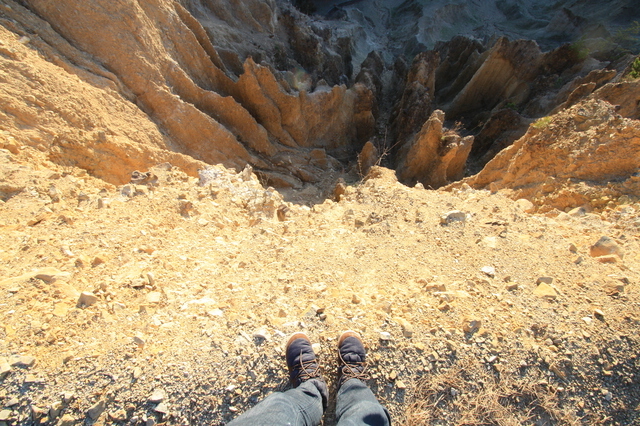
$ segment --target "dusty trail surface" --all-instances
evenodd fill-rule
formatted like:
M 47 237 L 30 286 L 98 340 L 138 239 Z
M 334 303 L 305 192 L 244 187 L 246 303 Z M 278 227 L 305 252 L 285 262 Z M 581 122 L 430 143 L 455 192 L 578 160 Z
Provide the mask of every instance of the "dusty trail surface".
M 525 213 L 532 205 L 468 187 L 448 192 L 400 186 L 392 171 L 376 167 L 364 183 L 349 175 L 341 200 L 305 205 L 313 193 L 285 193 L 263 188 L 249 170 L 239 174 L 217 167 L 197 179 L 165 164 L 131 184 L 115 188 L 76 170 L 33 169 L 39 153 L 27 148 L 17 156 L 3 152 L 2 172 L 26 188 L 0 205 L 0 287 L 2 386 L 0 393 L 5 423 L 98 424 L 224 424 L 275 390 L 285 389 L 287 380 L 282 345 L 288 334 L 303 329 L 316 343 L 331 389 L 335 383 L 335 348 L 338 332 L 350 328 L 362 333 L 369 351 L 373 390 L 399 423 L 416 424 L 431 412 L 453 423 L 504 416 L 525 423 L 548 421 L 552 424 L 638 424 L 639 303 L 638 204 L 622 205 L 597 213 L 574 212 L 537 215 Z M 505 412 L 479 412 L 473 398 L 489 398 L 500 384 Z M 592 258 L 591 247 L 604 235 L 615 253 L 607 258 Z M 332 407 L 324 424 L 334 424 Z M 451 375 L 464 365 L 464 374 Z

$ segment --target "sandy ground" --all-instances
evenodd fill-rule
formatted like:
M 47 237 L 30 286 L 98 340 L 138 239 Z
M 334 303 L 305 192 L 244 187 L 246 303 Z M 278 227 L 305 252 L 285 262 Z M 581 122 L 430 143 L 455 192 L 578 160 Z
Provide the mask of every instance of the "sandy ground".
M 283 194 L 262 187 L 252 174 L 213 169 L 200 181 L 166 165 L 152 170 L 153 175 L 116 189 L 77 170 L 52 170 L 35 166 L 38 153 L 28 148 L 18 156 L 2 151 L 2 183 L 24 184 L 24 189 L 0 203 L 0 361 L 2 365 L 1 420 L 7 423 L 94 424 L 223 424 L 274 391 L 287 388 L 287 377 L 282 345 L 290 333 L 303 329 L 315 343 L 333 394 L 336 376 L 336 338 L 345 328 L 361 332 L 369 351 L 371 387 L 399 424 L 419 424 L 427 412 L 445 416 L 441 424 L 459 424 L 474 411 L 470 398 L 485 395 L 490 383 L 535 390 L 536 397 L 501 404 L 515 422 L 549 424 L 635 424 L 640 403 L 638 368 L 640 311 L 638 205 L 622 205 L 599 212 L 527 214 L 528 204 L 470 188 L 448 192 L 402 187 L 388 169 L 374 169 L 374 177 L 363 182 L 346 175 L 346 192 L 339 201 L 317 202 L 317 190 Z M 608 236 L 616 255 L 598 259 L 591 256 L 591 247 L 603 236 Z M 470 378 L 456 385 L 450 378 L 462 365 Z M 335 424 L 333 400 L 324 424 Z

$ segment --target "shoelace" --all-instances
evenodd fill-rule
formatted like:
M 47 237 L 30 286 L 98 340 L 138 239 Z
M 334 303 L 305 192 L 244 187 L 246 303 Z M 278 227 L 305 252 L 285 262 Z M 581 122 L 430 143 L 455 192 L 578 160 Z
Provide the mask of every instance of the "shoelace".
M 341 368 L 341 373 L 340 384 L 351 378 L 356 378 L 363 381 L 368 379 L 367 370 L 367 362 L 352 362 L 348 363 L 343 359 L 340 353 L 339 354 L 340 361 L 344 364 Z
M 303 382 L 312 378 L 316 378 L 321 376 L 320 368 L 321 368 L 318 364 L 316 359 L 312 359 L 314 360 L 301 361 L 299 367 L 295 373 L 295 381 Z M 301 350 L 299 359 L 302 359 L 302 350 Z

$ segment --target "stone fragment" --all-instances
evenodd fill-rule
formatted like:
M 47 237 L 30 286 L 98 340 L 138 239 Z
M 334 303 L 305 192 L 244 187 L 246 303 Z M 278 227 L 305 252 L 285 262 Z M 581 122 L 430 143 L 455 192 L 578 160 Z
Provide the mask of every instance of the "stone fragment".
M 334 200 L 338 202 L 341 201 L 342 197 L 346 192 L 346 184 L 345 182 L 341 177 L 336 183 L 334 188 L 333 193 Z
M 518 284 L 514 282 L 509 282 L 505 287 L 506 290 L 509 291 L 514 291 L 518 289 Z
M 143 347 L 146 343 L 145 339 L 143 338 L 145 337 L 140 334 L 138 334 L 133 337 L 133 342 L 140 347 Z
M 24 383 L 27 384 L 37 384 L 42 383 L 45 381 L 43 379 L 38 377 L 34 374 L 26 374 L 25 376 Z
M 535 207 L 533 203 L 530 201 L 526 199 L 519 199 L 514 202 L 516 208 L 526 213 L 532 213 L 535 211 Z
M 584 217 L 587 213 L 587 209 L 584 207 L 577 207 L 573 209 L 566 213 L 570 216 L 575 217 Z
M 321 353 L 322 352 L 322 348 L 320 344 L 318 343 L 313 343 L 312 346 L 313 352 L 317 355 Z
M 433 283 L 428 283 L 424 286 L 425 291 L 437 292 L 442 292 L 446 291 L 446 285 L 443 283 L 439 282 L 435 282 Z
M 87 414 L 89 418 L 93 420 L 97 420 L 104 411 L 106 407 L 106 401 L 101 399 L 88 409 Z
M 154 411 L 161 414 L 167 414 L 169 410 L 168 407 L 168 405 L 164 402 L 160 402 L 154 409 Z
M 11 372 L 11 368 L 10 364 L 6 362 L 2 362 L 1 364 L 0 362 L 0 379 L 4 378 L 7 375 Z
M 76 422 L 76 418 L 69 414 L 64 414 L 57 424 L 57 426 L 74 426 Z
M 379 156 L 378 151 L 374 144 L 370 141 L 367 141 L 363 147 L 357 158 L 358 170 L 361 176 L 364 177 L 368 174 L 371 168 L 378 162 Z
M 98 301 L 98 297 L 94 294 L 90 292 L 82 292 L 78 300 L 77 306 L 82 308 L 83 307 L 89 307 L 93 305 Z
M 446 312 L 448 311 L 452 308 L 450 304 L 446 302 L 442 301 L 437 307 L 439 311 Z
M 538 277 L 536 281 L 537 286 L 538 285 L 542 283 L 549 284 L 550 286 L 553 282 L 553 277 L 549 277 L 545 276 L 543 277 Z
M 481 270 L 484 274 L 492 278 L 495 277 L 496 273 L 496 271 L 494 267 L 488 266 L 486 266 L 481 269 Z
M 388 332 L 380 332 L 380 340 L 384 342 L 387 342 L 392 340 L 391 334 Z
M 50 419 L 54 419 L 58 418 L 61 413 L 62 409 L 62 402 L 60 401 L 54 401 L 56 402 L 52 403 L 49 409 L 48 415 Z
M 355 304 L 359 304 L 363 301 L 362 300 L 357 294 L 353 294 L 352 297 L 352 303 Z
M 498 242 L 497 237 L 493 236 L 486 236 L 480 241 L 480 245 L 483 247 L 490 248 L 497 248 L 498 244 Z
M 621 247 L 612 239 L 603 235 L 590 249 L 590 255 L 593 257 L 597 257 L 615 255 L 619 256 L 621 259 L 624 257 L 624 253 Z
M 99 256 L 95 256 L 91 262 L 91 266 L 94 267 L 96 267 L 102 264 L 106 263 L 106 258 L 102 255 L 97 255 Z
M 403 381 L 399 380 L 398 379 L 395 383 L 397 388 L 402 390 L 406 389 L 407 386 L 406 385 Z
M 41 269 L 36 273 L 35 278 L 39 279 L 48 283 L 52 283 L 58 280 L 67 280 L 70 278 L 71 274 L 67 272 L 62 272 L 54 268 L 45 268 Z
M 458 210 L 454 211 L 451 211 L 441 216 L 440 223 L 443 225 L 448 225 L 455 222 L 460 222 L 464 223 L 467 219 L 467 215 L 463 212 Z
M 4 410 L 0 410 L 0 421 L 6 422 L 7 421 L 11 418 L 11 415 L 12 411 L 8 409 L 2 409 Z
M 403 335 L 406 338 L 410 338 L 414 335 L 414 330 L 412 324 L 404 318 L 398 318 L 400 317 L 393 319 L 401 326 Z
M 555 289 L 546 283 L 542 282 L 534 289 L 533 294 L 539 297 L 549 299 L 553 299 L 557 298 L 558 295 Z
M 607 282 L 604 286 L 604 290 L 607 295 L 612 296 L 616 296 L 625 291 L 625 286 L 623 283 L 619 282 Z
M 155 305 L 160 303 L 162 299 L 162 293 L 160 292 L 154 291 L 152 292 L 151 292 L 146 295 L 146 299 L 147 303 L 151 305 Z
M 110 199 L 101 197 L 102 198 L 98 198 L 97 203 L 98 210 L 99 209 L 105 209 L 109 208 L 111 204 L 111 200 Z
M 112 421 L 117 422 L 122 422 L 126 421 L 127 417 L 127 412 L 123 409 L 121 409 L 114 412 L 110 412 L 109 411 L 108 416 Z
M 180 214 L 185 217 L 188 217 L 192 215 L 197 214 L 197 211 L 194 205 L 191 201 L 184 199 L 180 199 L 179 202 L 178 209 Z
M 141 377 L 143 373 L 143 369 L 140 367 L 135 367 L 132 372 L 132 376 L 135 381 Z
M 159 389 L 154 389 L 151 396 L 147 400 L 151 403 L 158 403 L 162 402 L 165 398 L 166 397 L 166 393 L 163 389 L 157 388 Z
M 478 318 L 468 317 L 463 318 L 463 323 L 462 327 L 464 332 L 467 333 L 473 333 L 477 332 L 480 328 L 482 324 L 482 321 Z
M 9 359 L 9 363 L 11 366 L 26 367 L 32 367 L 35 363 L 36 359 L 32 356 L 13 356 Z
M 260 328 L 253 333 L 253 338 L 259 342 L 262 342 L 270 340 L 271 336 L 269 332 L 264 328 Z

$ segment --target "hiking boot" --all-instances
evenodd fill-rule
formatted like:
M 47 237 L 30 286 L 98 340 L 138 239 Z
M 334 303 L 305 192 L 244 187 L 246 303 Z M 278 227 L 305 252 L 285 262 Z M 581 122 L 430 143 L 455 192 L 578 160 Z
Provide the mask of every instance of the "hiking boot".
M 367 379 L 366 370 L 367 366 L 366 361 L 366 352 L 360 336 L 355 331 L 344 331 L 338 340 L 339 367 L 338 376 L 338 390 L 343 383 L 352 378 L 356 378 L 364 381 Z
M 297 332 L 290 337 L 286 345 L 286 357 L 287 365 L 289 369 L 290 379 L 294 387 L 298 386 L 302 383 L 310 379 L 315 378 L 322 380 L 321 371 L 314 352 L 312 348 L 311 343 L 307 335 L 301 332 Z

